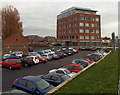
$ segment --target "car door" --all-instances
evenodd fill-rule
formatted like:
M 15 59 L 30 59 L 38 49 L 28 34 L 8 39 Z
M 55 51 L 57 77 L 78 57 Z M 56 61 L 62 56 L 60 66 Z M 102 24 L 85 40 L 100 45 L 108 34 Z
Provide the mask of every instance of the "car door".
M 81 70 L 76 66 L 73 66 L 72 69 L 72 71 L 77 73 Z
M 28 91 L 26 86 L 27 80 L 23 79 L 19 79 L 16 83 L 15 87 L 20 90 L 27 92 Z
M 57 75 L 52 75 L 51 80 L 52 80 L 51 84 L 55 86 L 59 85 L 62 81 L 60 79 Z
M 27 81 L 26 85 L 27 89 L 27 93 L 28 92 L 32 94 L 36 94 L 36 87 L 34 83 L 30 81 Z

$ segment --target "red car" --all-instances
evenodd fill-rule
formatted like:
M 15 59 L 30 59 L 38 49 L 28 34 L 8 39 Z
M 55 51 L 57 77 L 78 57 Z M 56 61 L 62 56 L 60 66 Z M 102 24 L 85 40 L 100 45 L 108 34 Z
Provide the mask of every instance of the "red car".
M 83 66 L 79 64 L 70 64 L 68 65 L 67 65 L 63 68 L 66 68 L 70 71 L 77 73 L 83 69 Z
M 46 63 L 47 62 L 47 58 L 39 58 L 40 63 L 43 62 L 41 63 Z
M 77 47 L 73 49 L 80 50 L 80 49 L 81 48 Z
M 95 61 L 92 61 L 86 58 L 82 58 L 80 59 L 85 60 L 89 62 L 89 63 L 93 63 Z
M 7 59 L 3 62 L 2 63 L 3 68 L 4 67 L 8 67 L 10 69 L 14 68 L 18 68 L 22 67 L 22 63 L 21 63 L 20 59 Z

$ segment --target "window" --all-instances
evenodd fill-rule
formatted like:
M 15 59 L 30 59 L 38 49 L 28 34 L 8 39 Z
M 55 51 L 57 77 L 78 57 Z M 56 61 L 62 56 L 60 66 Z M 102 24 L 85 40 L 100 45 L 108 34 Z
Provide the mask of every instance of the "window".
M 99 18 L 96 18 L 96 21 L 99 21 Z
M 89 30 L 87 29 L 86 28 L 85 33 L 89 33 Z
M 91 36 L 91 39 L 94 39 L 94 36 Z
M 29 81 L 27 83 L 27 87 L 31 89 L 35 89 L 35 85 Z
M 86 17 L 86 20 L 90 20 L 90 17 Z
M 80 26 L 84 26 L 84 23 L 80 23 Z
M 80 36 L 80 39 L 84 39 L 84 36 Z
M 89 23 L 86 23 L 85 26 L 88 27 L 89 27 Z
M 46 75 L 42 77 L 45 79 L 51 79 L 51 75 Z
M 92 20 L 90 21 L 94 21 L 94 17 L 89 18 Z
M 65 67 L 68 69 L 73 69 L 73 66 L 67 66 L 69 67 Z
M 82 15 L 80 15 L 80 20 L 84 20 L 84 16 Z
M 71 27 L 74 27 L 74 23 L 73 24 L 72 22 Z
M 100 27 L 100 25 L 98 24 L 96 24 L 96 27 Z
M 80 33 L 84 33 L 84 29 L 80 29 Z
M 96 39 L 99 39 L 101 37 L 97 36 L 96 35 Z
M 59 78 L 57 76 L 53 75 L 51 79 L 55 81 L 59 81 Z
M 85 39 L 89 39 L 89 36 L 85 36 Z
M 74 33 L 74 30 L 71 30 L 71 33 Z
M 91 27 L 94 27 L 94 24 L 91 24 Z
M 19 80 L 17 83 L 20 85 L 25 86 L 26 86 L 26 80 Z
M 94 30 L 90 30 L 91 33 L 94 33 Z
M 78 67 L 74 66 L 73 67 L 74 70 L 79 70 Z
M 60 73 L 65 74 L 63 71 L 59 70 L 57 71 L 56 72 L 56 73 Z
M 74 36 L 70 36 L 72 37 L 73 40 L 74 38 Z
M 96 30 L 96 33 L 99 33 L 99 30 Z

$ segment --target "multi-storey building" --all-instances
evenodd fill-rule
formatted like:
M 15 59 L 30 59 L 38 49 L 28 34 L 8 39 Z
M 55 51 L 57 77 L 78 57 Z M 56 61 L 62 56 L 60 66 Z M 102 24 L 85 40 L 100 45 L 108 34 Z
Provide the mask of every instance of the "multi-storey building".
M 57 40 L 65 44 L 65 45 L 82 46 L 99 46 L 100 44 L 101 32 L 100 19 L 100 15 L 96 14 L 97 11 L 96 10 L 92 10 L 88 8 L 73 7 L 68 9 L 64 11 L 63 11 L 58 15 L 57 16 Z

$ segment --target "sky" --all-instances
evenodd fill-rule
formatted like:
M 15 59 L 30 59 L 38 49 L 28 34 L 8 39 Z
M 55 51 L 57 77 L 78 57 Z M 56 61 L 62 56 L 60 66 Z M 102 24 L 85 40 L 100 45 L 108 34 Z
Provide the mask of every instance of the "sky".
M 44 0 L 44 2 L 40 0 L 19 0 L 21 1 L 15 0 L 1 0 L 2 3 L 0 5 L 1 8 L 6 6 L 7 5 L 11 5 L 15 7 L 19 11 L 21 20 L 23 24 L 23 34 L 26 35 L 38 35 L 42 37 L 49 36 L 55 36 L 56 38 L 56 32 L 57 24 L 56 26 L 57 20 L 57 15 L 61 13 L 60 12 L 74 6 L 79 7 L 86 8 L 90 8 L 98 11 L 97 14 L 101 15 L 101 31 L 102 35 L 101 36 L 103 37 L 108 36 L 106 37 L 111 37 L 111 33 L 114 32 L 115 32 L 116 35 L 118 35 L 118 0 L 90 0 L 92 1 L 86 0 L 50 0 Z

